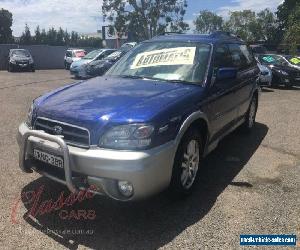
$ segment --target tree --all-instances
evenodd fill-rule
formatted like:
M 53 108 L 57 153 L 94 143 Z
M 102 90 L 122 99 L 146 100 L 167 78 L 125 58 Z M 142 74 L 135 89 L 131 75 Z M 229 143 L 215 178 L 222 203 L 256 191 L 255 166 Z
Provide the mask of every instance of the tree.
M 261 36 L 261 33 L 259 24 L 256 19 L 256 13 L 250 10 L 244 10 L 242 11 L 238 11 L 230 12 L 230 16 L 228 21 L 225 23 L 224 28 L 225 30 L 233 33 L 239 36 L 244 40 L 249 42 L 251 41 L 255 41 L 260 40 Z
M 289 15 L 287 23 L 287 28 L 285 32 L 284 39 L 285 43 L 288 44 L 289 50 L 291 54 L 296 54 L 297 50 L 297 45 L 299 45 L 300 43 L 300 3 L 298 3 L 295 7 L 294 9 Z
M 261 38 L 259 39 L 263 39 L 266 43 L 272 44 L 270 43 L 278 43 L 279 38 L 278 33 L 278 26 L 277 19 L 274 13 L 269 10 L 270 9 L 266 9 L 257 13 L 257 22 L 259 26 L 259 33 L 261 34 Z
M 64 37 L 65 37 L 64 34 L 64 30 L 60 27 L 57 33 L 56 41 L 56 45 L 57 45 L 61 46 L 65 44 Z
M 21 44 L 29 45 L 32 44 L 32 39 L 30 30 L 27 24 L 25 25 L 25 29 L 21 36 L 20 40 Z
M 49 29 L 47 33 L 47 38 L 49 46 L 50 45 L 56 45 L 57 39 L 57 32 L 53 27 Z
M 35 31 L 35 35 L 34 40 L 36 44 L 41 44 L 42 42 L 42 38 L 40 30 L 40 28 L 41 27 L 37 26 Z
M 41 34 L 41 39 L 40 44 L 48 44 L 48 37 L 45 29 L 42 29 Z
M 221 30 L 222 30 L 223 24 L 223 18 L 212 12 L 207 10 L 203 10 L 202 12 L 201 10 L 197 18 L 194 22 L 196 29 L 195 31 L 198 33 L 210 33 L 214 31 Z
M 163 31 L 182 31 L 187 29 L 188 25 L 183 21 L 183 17 L 185 14 L 185 10 L 187 6 L 187 0 L 103 0 L 102 13 L 103 11 L 104 20 L 108 20 L 117 31 L 119 33 L 123 34 L 129 31 L 133 32 L 133 36 L 140 40 L 148 39 L 158 34 Z M 129 29 L 129 27 L 134 27 L 134 29 Z
M 0 43 L 8 43 L 12 41 L 12 31 L 11 27 L 12 25 L 13 19 L 12 12 L 11 14 L 8 10 L 2 9 L 0 9 Z
M 63 41 L 64 39 L 64 44 L 67 45 L 71 44 L 70 43 L 70 35 L 67 30 L 65 30 L 63 36 L 64 34 Z
M 282 4 L 278 6 L 277 12 L 276 12 L 280 26 L 281 29 L 283 30 L 287 28 L 289 24 L 289 17 L 294 11 L 296 7 L 297 3 L 299 3 L 299 0 L 284 0 Z
M 71 34 L 70 45 L 73 46 L 77 46 L 79 38 L 79 36 L 77 32 L 72 31 Z

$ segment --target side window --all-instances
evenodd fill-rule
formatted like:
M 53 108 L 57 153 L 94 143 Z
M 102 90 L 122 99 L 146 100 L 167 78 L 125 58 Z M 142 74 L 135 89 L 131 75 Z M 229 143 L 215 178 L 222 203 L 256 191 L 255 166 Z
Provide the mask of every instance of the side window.
M 216 49 L 214 60 L 214 68 L 216 68 L 233 67 L 231 58 L 229 52 L 228 47 L 225 45 L 219 45 Z
M 97 60 L 101 60 L 107 56 L 108 54 L 106 50 L 105 52 L 101 53 L 97 58 Z
M 236 44 L 229 44 L 229 49 L 234 67 L 236 67 L 241 70 L 249 68 L 252 64 L 253 65 L 254 60 L 253 56 L 249 51 L 246 45 Z

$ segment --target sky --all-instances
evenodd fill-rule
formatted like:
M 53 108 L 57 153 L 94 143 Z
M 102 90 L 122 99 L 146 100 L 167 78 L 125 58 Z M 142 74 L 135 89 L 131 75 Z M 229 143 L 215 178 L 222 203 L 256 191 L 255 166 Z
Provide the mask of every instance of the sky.
M 13 13 L 13 36 L 20 36 L 24 29 L 25 23 L 27 23 L 33 32 L 36 26 L 47 29 L 52 26 L 56 28 L 61 27 L 70 31 L 74 30 L 80 33 L 93 33 L 100 29 L 103 24 L 103 19 L 101 11 L 102 0 L 0 0 L 0 9 L 3 8 L 8 10 Z M 283 0 L 199 0 L 187 0 L 188 4 L 187 12 L 185 16 L 185 21 L 189 23 L 193 30 L 193 22 L 200 10 L 210 10 L 224 17 L 228 16 L 228 12 L 237 10 L 250 9 L 255 11 L 259 11 L 265 8 L 269 8 L 274 11 Z

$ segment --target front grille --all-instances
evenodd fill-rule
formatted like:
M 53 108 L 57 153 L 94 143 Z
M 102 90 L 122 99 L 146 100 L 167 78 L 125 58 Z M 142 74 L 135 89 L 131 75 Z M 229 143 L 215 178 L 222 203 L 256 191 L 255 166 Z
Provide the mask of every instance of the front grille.
M 26 60 L 19 60 L 21 61 L 17 61 L 17 63 L 22 64 L 26 64 L 30 61 Z
M 85 148 L 89 148 L 90 144 L 90 137 L 89 132 L 87 129 L 83 128 L 73 125 L 61 122 L 39 117 L 36 121 L 35 124 L 34 128 L 37 130 L 42 130 L 47 133 L 53 135 L 61 135 L 67 144 L 75 146 L 77 146 Z

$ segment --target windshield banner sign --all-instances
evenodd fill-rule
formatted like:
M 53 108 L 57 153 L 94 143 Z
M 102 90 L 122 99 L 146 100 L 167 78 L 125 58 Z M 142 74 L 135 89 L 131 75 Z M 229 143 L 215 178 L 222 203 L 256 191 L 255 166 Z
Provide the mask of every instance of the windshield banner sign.
M 193 65 L 195 55 L 196 47 L 176 47 L 178 48 L 173 48 L 157 50 L 141 53 L 137 55 L 132 65 L 131 64 L 131 69 L 135 69 L 147 67 L 151 67 L 163 65 Z

